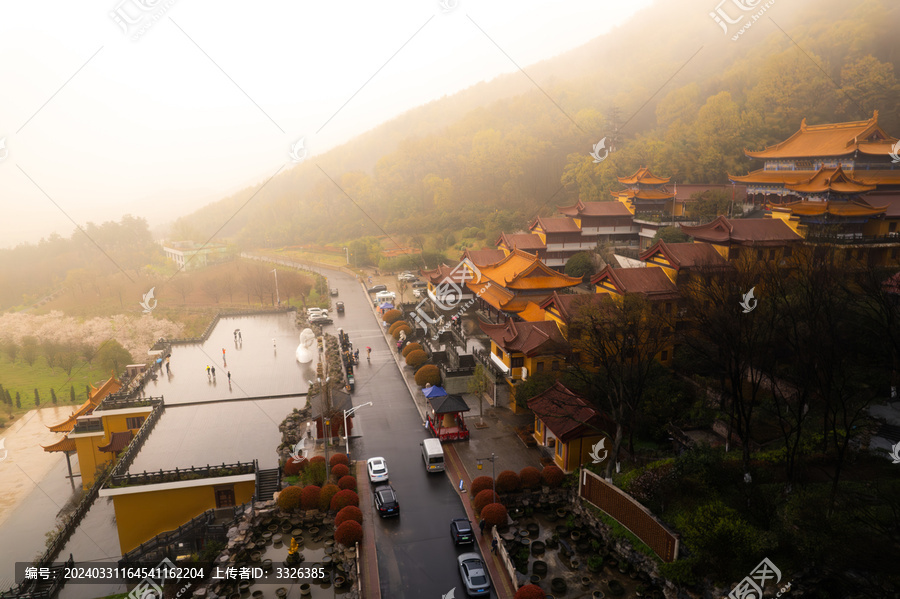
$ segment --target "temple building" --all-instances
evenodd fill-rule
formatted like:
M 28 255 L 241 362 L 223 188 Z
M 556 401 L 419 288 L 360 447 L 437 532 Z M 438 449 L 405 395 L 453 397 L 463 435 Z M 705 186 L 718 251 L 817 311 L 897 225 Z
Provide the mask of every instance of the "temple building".
M 755 260 L 780 260 L 790 258 L 795 250 L 803 244 L 804 239 L 781 219 L 730 219 L 720 216 L 708 224 L 696 226 L 680 226 L 684 233 L 693 238 L 695 243 L 704 242 L 709 244 L 724 258 L 730 262 L 741 258 Z
M 649 267 L 658 267 L 679 287 L 694 280 L 698 276 L 725 269 L 729 267 L 729 263 L 712 245 L 705 243 L 670 243 L 660 240 L 640 255 L 640 259 Z
M 545 260 L 547 247 L 539 235 L 535 233 L 515 233 L 513 234 L 501 233 L 496 242 L 497 247 L 506 255 L 510 254 L 513 250 L 517 249 L 537 255 L 539 259 Z
M 581 229 L 574 219 L 565 217 L 537 217 L 531 224 L 529 229 L 533 234 L 537 234 L 546 247 L 546 251 L 543 258 L 544 263 L 552 268 L 561 270 L 572 256 L 580 252 L 594 250 L 597 245 L 597 235 L 589 235 L 583 234 Z
M 633 213 L 623 203 L 616 201 L 609 201 L 583 202 L 579 200 L 575 205 L 557 208 L 559 213 L 574 220 L 587 242 L 593 241 L 595 246 L 599 243 L 607 244 L 614 248 L 638 248 L 638 226 L 634 225 Z
M 731 182 L 746 184 L 749 196 L 755 204 L 764 206 L 772 211 L 771 217 L 783 219 L 797 232 L 809 239 L 841 238 L 846 239 L 885 236 L 897 232 L 900 208 L 900 159 L 895 159 L 898 139 L 885 132 L 878 123 L 878 110 L 872 118 L 862 121 L 807 126 L 806 119 L 801 122 L 800 129 L 784 141 L 759 151 L 744 151 L 748 157 L 763 160 L 763 168 L 742 176 L 730 175 Z
M 632 215 L 639 216 L 655 216 L 659 217 L 672 216 L 681 216 L 683 209 L 683 205 L 675 201 L 676 194 L 668 189 L 666 184 L 670 182 L 670 177 L 659 177 L 655 175 L 646 167 L 642 167 L 629 177 L 617 177 L 619 183 L 625 185 L 626 189 L 611 194 L 625 206 Z

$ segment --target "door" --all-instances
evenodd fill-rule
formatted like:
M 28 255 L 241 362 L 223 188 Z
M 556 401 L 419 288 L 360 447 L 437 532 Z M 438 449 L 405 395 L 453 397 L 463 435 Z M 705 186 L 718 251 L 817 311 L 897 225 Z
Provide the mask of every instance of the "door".
M 235 501 L 234 486 L 221 486 L 215 488 L 215 494 L 216 508 L 231 507 L 235 506 Z

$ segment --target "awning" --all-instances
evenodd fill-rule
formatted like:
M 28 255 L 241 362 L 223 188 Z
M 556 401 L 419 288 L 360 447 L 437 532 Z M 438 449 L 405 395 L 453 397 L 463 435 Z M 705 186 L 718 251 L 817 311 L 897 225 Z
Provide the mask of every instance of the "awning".
M 435 414 L 440 414 L 465 412 L 470 410 L 464 399 L 458 395 L 446 395 L 430 399 L 432 408 Z
M 385 303 L 380 304 L 379 308 L 387 310 L 388 309 L 393 309 L 394 307 L 393 303 L 387 302 L 383 302 Z
M 427 387 L 422 390 L 425 397 L 430 399 L 432 398 L 446 396 L 448 395 L 443 387 L 437 386 L 430 386 L 432 387 Z
M 133 431 L 128 430 L 123 432 L 113 432 L 111 435 L 111 439 L 107 445 L 98 447 L 99 451 L 118 453 L 126 448 L 133 438 Z

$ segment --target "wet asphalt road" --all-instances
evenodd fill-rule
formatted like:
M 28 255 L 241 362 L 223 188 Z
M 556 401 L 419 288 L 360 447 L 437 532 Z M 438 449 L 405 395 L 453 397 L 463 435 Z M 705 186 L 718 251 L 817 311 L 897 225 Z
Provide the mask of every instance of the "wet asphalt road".
M 457 599 L 466 597 L 456 565 L 456 555 L 478 549 L 469 545 L 456 548 L 450 538 L 449 523 L 452 518 L 466 516 L 459 497 L 445 473 L 426 473 L 419 443 L 427 437 L 419 416 L 370 307 L 371 299 L 354 277 L 337 271 L 323 270 L 329 278 L 329 287 L 338 287 L 340 296 L 331 300 L 342 300 L 347 308 L 344 316 L 331 311 L 335 323 L 325 327 L 325 331 L 334 335 L 341 326 L 355 347 L 360 349 L 361 363 L 356 370 L 356 385 L 352 400 L 355 407 L 370 401 L 374 404 L 355 411 L 354 434 L 362 436 L 350 438 L 351 457 L 357 461 L 381 455 L 387 461 L 391 483 L 400 502 L 400 517 L 382 518 L 375 523 L 378 564 L 382 596 L 388 599 L 439 599 L 455 587 Z M 366 346 L 372 346 L 372 363 L 365 361 Z M 373 502 L 372 496 L 361 496 L 359 500 Z

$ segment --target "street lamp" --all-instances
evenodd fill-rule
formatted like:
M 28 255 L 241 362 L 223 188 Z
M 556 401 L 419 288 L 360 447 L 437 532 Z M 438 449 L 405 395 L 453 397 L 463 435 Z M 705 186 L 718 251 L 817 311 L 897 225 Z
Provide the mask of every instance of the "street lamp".
M 477 458 L 477 469 L 480 470 L 483 468 L 482 461 L 491 461 L 492 465 L 492 485 L 493 491 L 496 495 L 496 491 L 495 486 L 496 486 L 495 465 L 495 461 L 497 457 L 492 451 L 491 456 L 486 458 Z
M 354 407 L 348 410 L 343 410 L 344 424 L 344 440 L 348 461 L 350 457 L 349 444 L 347 422 L 347 417 L 352 414 L 358 409 L 363 407 L 372 405 L 372 402 L 367 402 L 365 403 Z

